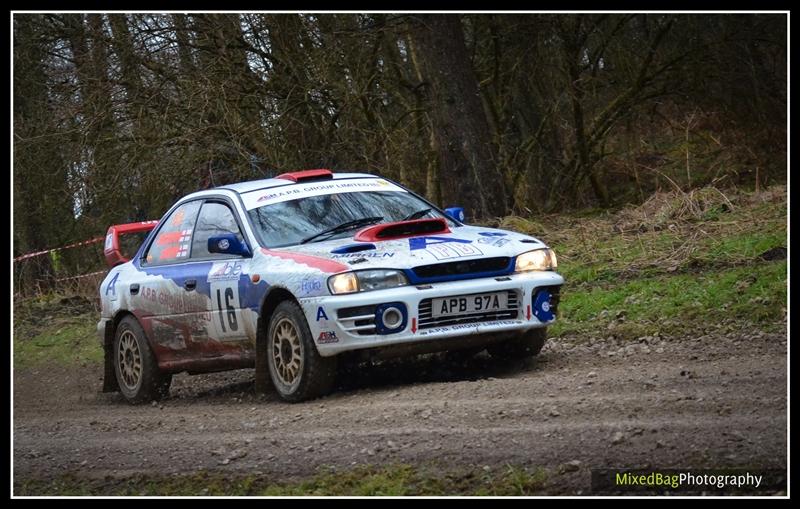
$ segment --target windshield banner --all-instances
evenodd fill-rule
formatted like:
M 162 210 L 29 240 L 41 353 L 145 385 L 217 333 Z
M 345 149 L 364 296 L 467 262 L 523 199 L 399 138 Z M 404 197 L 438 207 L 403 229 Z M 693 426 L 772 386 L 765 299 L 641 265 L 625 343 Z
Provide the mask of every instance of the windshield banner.
M 381 178 L 357 178 L 353 179 L 330 180 L 326 181 L 283 186 L 276 188 L 269 188 L 248 192 L 241 195 L 246 209 L 250 210 L 264 206 L 296 199 L 329 194 L 370 191 L 385 191 L 408 192 L 402 188 Z

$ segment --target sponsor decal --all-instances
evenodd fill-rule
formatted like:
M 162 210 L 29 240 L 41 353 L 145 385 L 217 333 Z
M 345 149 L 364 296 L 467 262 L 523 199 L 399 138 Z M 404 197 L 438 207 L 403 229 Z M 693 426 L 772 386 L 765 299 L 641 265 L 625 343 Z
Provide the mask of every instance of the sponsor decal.
M 245 193 L 242 196 L 246 209 L 251 210 L 266 205 L 288 201 L 300 198 L 340 193 L 366 191 L 385 191 L 408 192 L 400 187 L 382 179 L 368 178 L 359 178 L 357 179 L 345 179 L 285 186 L 275 189 L 262 190 Z
M 291 198 L 294 196 L 300 197 L 303 193 L 302 189 L 295 188 L 291 189 L 268 193 L 258 198 L 257 203 L 262 204 L 262 202 L 279 201 L 278 198 L 287 197 Z
M 170 224 L 175 227 L 179 227 L 183 223 L 185 216 L 185 207 L 181 206 L 175 213 L 172 219 L 171 218 Z
M 454 331 L 467 331 L 478 332 L 479 329 L 483 329 L 508 326 L 511 325 L 520 325 L 524 323 L 522 320 L 496 320 L 498 321 L 471 323 L 472 324 L 459 324 L 451 326 L 438 327 L 422 330 L 418 333 L 421 335 L 429 335 Z
M 317 311 L 316 320 L 318 323 L 321 319 L 324 320 L 328 320 L 328 317 L 323 308 L 324 307 L 319 306 Z
M 110 291 L 114 297 L 116 297 L 115 286 L 118 280 L 120 273 L 121 272 L 117 272 L 106 287 L 105 293 L 106 297 Z
M 164 248 L 160 255 L 159 259 L 164 260 L 168 260 L 176 258 L 184 258 L 188 256 L 192 231 L 191 229 L 185 229 L 180 231 L 162 233 L 156 240 L 156 245 L 169 247 Z
M 147 286 L 141 289 L 138 298 L 158 305 L 161 310 L 165 309 L 170 313 L 181 313 L 189 311 L 194 312 L 202 310 L 207 310 L 207 296 L 197 294 L 189 295 L 184 295 L 185 292 L 173 292 L 163 289 L 158 289 Z
M 409 247 L 411 251 L 423 249 L 430 253 L 436 258 L 442 260 L 470 256 L 483 255 L 482 251 L 473 245 L 471 240 L 457 238 L 453 237 L 425 236 L 409 238 Z
M 322 284 L 319 280 L 305 279 L 300 282 L 301 292 L 305 295 L 318 292 L 322 290 Z
M 143 299 L 149 300 L 157 303 L 157 291 L 152 288 L 148 287 L 143 287 L 139 295 Z
M 316 341 L 320 344 L 334 343 L 338 342 L 338 338 L 335 331 L 321 331 Z
M 472 240 L 462 239 L 451 237 L 427 236 L 415 237 L 409 238 L 409 247 L 411 251 L 422 249 L 426 249 L 431 245 L 436 245 L 444 243 L 472 244 Z
M 207 278 L 207 282 L 217 281 L 238 280 L 243 271 L 242 262 L 236 261 L 234 262 L 223 262 L 213 263 L 209 271 Z
M 396 254 L 393 252 L 372 252 L 368 253 L 360 252 L 355 252 L 353 253 L 348 253 L 334 254 L 330 256 L 333 258 L 351 258 L 355 259 L 366 258 L 391 258 Z
M 501 247 L 507 243 L 511 242 L 511 239 L 505 238 L 507 234 L 502 232 L 479 232 L 480 237 L 477 240 L 478 243 L 495 246 L 496 247 Z
M 177 254 L 177 258 L 187 257 L 189 253 L 190 243 L 192 233 L 192 229 L 186 229 L 182 231 L 182 235 L 179 241 L 179 250 Z

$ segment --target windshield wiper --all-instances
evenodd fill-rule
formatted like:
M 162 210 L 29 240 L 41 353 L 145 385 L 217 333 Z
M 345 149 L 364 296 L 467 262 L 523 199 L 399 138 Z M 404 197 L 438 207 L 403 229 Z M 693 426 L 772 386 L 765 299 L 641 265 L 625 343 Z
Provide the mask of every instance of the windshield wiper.
M 381 216 L 374 216 L 348 221 L 310 236 L 300 241 L 300 244 L 304 244 L 312 241 L 324 235 L 339 233 L 362 226 L 379 222 L 385 219 Z
M 427 209 L 422 209 L 412 213 L 401 220 L 404 221 L 418 219 L 425 215 L 433 209 L 430 208 L 425 208 Z

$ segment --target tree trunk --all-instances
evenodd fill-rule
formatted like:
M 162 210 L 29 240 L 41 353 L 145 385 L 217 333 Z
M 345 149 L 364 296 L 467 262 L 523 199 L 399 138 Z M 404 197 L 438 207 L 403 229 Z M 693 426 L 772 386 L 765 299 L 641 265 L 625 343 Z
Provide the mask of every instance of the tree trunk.
M 595 195 L 602 207 L 607 207 L 609 198 L 604 186 L 596 174 L 591 154 L 584 121 L 583 101 L 585 93 L 579 66 L 584 50 L 582 42 L 586 36 L 582 36 L 580 18 L 576 18 L 575 24 L 571 27 L 562 30 L 565 69 L 569 79 L 568 91 L 572 108 L 572 117 L 576 148 L 574 180 L 566 184 L 576 185 L 582 180 L 584 176 L 588 176 Z
M 444 205 L 464 205 L 468 217 L 483 218 L 505 215 L 506 211 L 506 194 L 503 176 L 496 166 L 490 139 L 490 130 L 482 104 L 476 77 L 469 59 L 460 20 L 457 15 L 421 15 L 416 17 L 411 33 L 416 62 L 428 86 L 432 125 L 439 156 L 438 178 L 441 184 L 441 197 Z

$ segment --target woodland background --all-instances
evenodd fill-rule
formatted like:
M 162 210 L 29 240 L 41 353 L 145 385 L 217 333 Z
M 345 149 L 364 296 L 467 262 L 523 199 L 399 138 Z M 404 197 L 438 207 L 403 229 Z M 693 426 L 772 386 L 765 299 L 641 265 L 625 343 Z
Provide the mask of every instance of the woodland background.
M 661 189 L 684 191 L 707 186 L 757 188 L 786 181 L 787 73 L 787 16 L 782 14 L 502 14 L 14 14 L 13 19 L 13 256 L 103 235 L 110 224 L 159 218 L 173 202 L 189 192 L 232 182 L 269 177 L 285 171 L 314 168 L 377 173 L 401 182 L 442 206 L 464 205 L 470 220 L 492 221 L 507 215 L 534 216 L 589 208 L 611 210 L 642 202 Z M 99 246 L 90 256 L 77 249 L 15 265 L 16 279 L 41 281 L 67 267 L 76 275 L 100 264 Z

